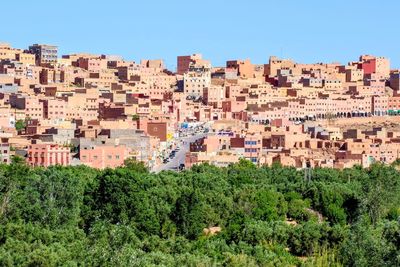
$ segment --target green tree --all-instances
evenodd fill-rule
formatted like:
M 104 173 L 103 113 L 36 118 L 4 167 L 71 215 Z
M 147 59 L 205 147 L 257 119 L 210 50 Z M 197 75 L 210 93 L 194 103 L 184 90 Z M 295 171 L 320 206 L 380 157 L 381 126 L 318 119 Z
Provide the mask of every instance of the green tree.
M 132 120 L 134 121 L 138 121 L 140 118 L 141 117 L 137 114 L 133 114 L 132 116 Z
M 376 164 L 367 169 L 356 167 L 344 170 L 324 169 L 314 169 L 312 182 L 304 183 L 304 172 L 281 166 L 264 166 L 260 168 L 245 160 L 225 168 L 202 164 L 180 173 L 170 171 L 151 174 L 141 162 L 127 161 L 126 166 L 113 169 L 97 170 L 83 166 L 71 167 L 52 166 L 48 168 L 28 167 L 23 159 L 15 157 L 10 165 L 0 164 L 0 266 L 160 266 L 375 266 L 399 266 L 400 244 L 400 176 L 395 167 Z M 219 226 L 222 231 L 214 235 L 203 235 L 203 228 Z M 288 218 L 296 220 L 295 224 L 287 222 Z
M 133 171 L 141 173 L 146 173 L 148 172 L 148 168 L 145 166 L 144 162 L 136 161 L 135 159 L 131 158 L 124 160 L 124 166 Z
M 15 129 L 18 131 L 25 129 L 26 125 L 26 124 L 25 120 L 20 120 L 22 119 L 18 120 L 17 120 L 15 124 Z

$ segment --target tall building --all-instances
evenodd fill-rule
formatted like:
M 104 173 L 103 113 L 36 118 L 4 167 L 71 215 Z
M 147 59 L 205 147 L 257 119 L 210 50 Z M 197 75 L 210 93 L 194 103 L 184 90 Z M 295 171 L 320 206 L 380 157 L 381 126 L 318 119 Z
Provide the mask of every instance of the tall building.
M 29 47 L 29 52 L 35 55 L 36 61 L 36 65 L 40 66 L 45 65 L 52 65 L 56 63 L 57 63 L 58 48 L 57 46 L 41 44 L 35 44 Z
M 182 75 L 188 71 L 189 71 L 190 64 L 203 59 L 201 54 L 192 54 L 194 55 L 184 56 L 178 56 L 177 59 L 177 74 L 178 74 Z
M 390 74 L 390 85 L 392 89 L 393 89 L 397 92 L 399 92 L 400 90 L 400 72 L 394 72 Z
M 183 81 L 184 85 L 184 92 L 189 96 L 195 97 L 199 97 L 203 95 L 203 89 L 211 85 L 211 65 L 210 61 L 206 60 L 198 59 L 200 60 L 193 61 L 189 64 L 189 68 L 187 72 L 184 73 L 184 77 Z

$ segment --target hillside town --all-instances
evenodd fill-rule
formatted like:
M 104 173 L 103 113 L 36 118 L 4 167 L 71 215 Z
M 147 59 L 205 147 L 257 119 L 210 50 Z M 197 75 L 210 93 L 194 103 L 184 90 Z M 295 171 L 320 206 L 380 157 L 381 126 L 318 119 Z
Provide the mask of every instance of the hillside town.
M 367 167 L 376 162 L 391 164 L 399 158 L 400 148 L 400 71 L 391 69 L 389 58 L 363 55 L 353 62 L 304 64 L 271 56 L 264 65 L 254 64 L 248 59 L 227 60 L 225 66 L 213 66 L 211 61 L 198 54 L 177 56 L 176 70 L 168 70 L 162 59 L 145 59 L 138 62 L 124 60 L 121 56 L 80 53 L 59 56 L 57 45 L 34 44 L 26 48 L 15 48 L 6 43 L 0 43 L 0 162 L 9 164 L 14 156 L 22 157 L 30 166 L 71 165 L 85 165 L 100 169 L 122 166 L 128 160 L 141 161 L 152 171 L 188 168 L 195 164 L 208 163 L 222 167 L 246 159 L 259 166 L 277 164 L 299 168 L 327 167 L 343 169 L 357 165 Z

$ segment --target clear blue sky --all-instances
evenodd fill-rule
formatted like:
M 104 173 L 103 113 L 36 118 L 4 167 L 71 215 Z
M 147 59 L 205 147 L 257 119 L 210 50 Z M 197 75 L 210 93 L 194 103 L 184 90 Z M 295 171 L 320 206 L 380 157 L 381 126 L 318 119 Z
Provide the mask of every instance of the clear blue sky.
M 254 0 L 200 0 L 140 1 L 118 0 L 37 0 L 35 1 L 5 1 L 1 3 L 0 41 L 6 41 L 16 47 L 23 48 L 33 43 L 48 43 L 58 45 L 61 54 L 80 52 L 88 52 L 121 55 L 128 59 L 137 61 L 143 58 L 163 58 L 169 68 L 175 68 L 176 56 L 200 52 L 206 58 L 212 60 L 213 65 L 224 65 L 225 60 L 250 58 L 254 63 L 265 63 L 271 54 L 305 63 L 338 61 L 343 63 L 357 59 L 360 54 L 371 54 L 389 57 L 394 67 L 400 68 L 400 21 L 399 17 L 400 1 L 396 0 L 334 0 L 330 1 L 316 0 L 305 1 L 289 0 L 270 1 Z

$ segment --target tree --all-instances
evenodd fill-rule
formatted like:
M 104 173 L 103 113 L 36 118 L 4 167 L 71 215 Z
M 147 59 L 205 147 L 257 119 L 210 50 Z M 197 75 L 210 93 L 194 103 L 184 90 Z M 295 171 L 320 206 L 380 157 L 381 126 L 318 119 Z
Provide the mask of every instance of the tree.
M 138 121 L 140 118 L 141 117 L 137 114 L 133 114 L 132 116 L 132 120 L 134 121 Z
M 20 120 L 22 119 L 18 120 L 17 120 L 15 124 L 15 128 L 17 131 L 21 131 L 21 130 L 25 129 L 26 125 L 26 124 L 25 120 Z
M 184 172 L 172 172 L 150 173 L 143 164 L 132 160 L 126 161 L 126 166 L 113 169 L 98 170 L 83 166 L 69 167 L 55 166 L 47 168 L 28 166 L 23 159 L 15 157 L 11 165 L 0 165 L 0 266 L 56 266 L 60 265 L 77 266 L 178 266 L 328 266 L 399 266 L 400 240 L 400 174 L 394 167 L 377 164 L 365 169 L 358 167 L 344 170 L 324 169 L 315 169 L 311 183 L 304 183 L 303 172 L 282 166 L 258 167 L 245 160 L 225 168 L 202 164 Z M 209 236 L 203 235 L 203 228 L 218 226 L 222 229 L 218 234 Z M 323 216 L 322 220 L 314 220 L 315 214 Z M 308 258 L 305 262 L 298 260 L 300 255 Z M 297 223 L 290 223 L 287 218 L 295 219 Z
M 148 172 L 148 168 L 145 166 L 144 162 L 136 161 L 135 159 L 129 158 L 124 161 L 124 166 L 128 168 L 130 170 L 136 172 L 142 173 L 146 173 Z

